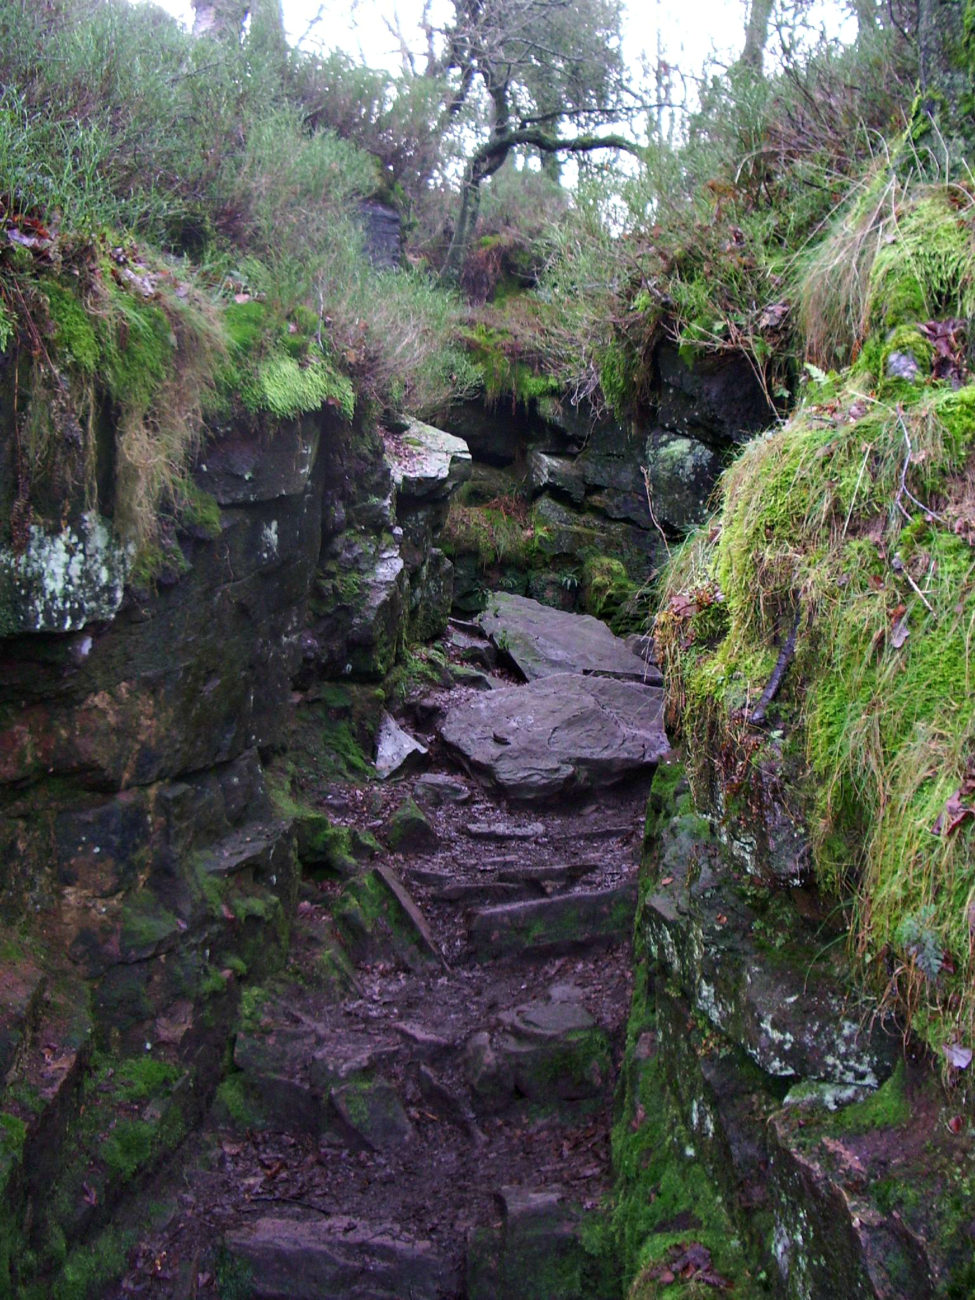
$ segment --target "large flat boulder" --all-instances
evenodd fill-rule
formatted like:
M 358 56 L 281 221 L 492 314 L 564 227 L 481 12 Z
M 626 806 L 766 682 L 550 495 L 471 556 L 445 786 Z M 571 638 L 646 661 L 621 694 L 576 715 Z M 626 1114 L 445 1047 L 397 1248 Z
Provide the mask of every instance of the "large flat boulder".
M 526 801 L 540 801 L 580 790 L 604 787 L 653 767 L 669 748 L 663 725 L 663 695 L 660 688 L 632 680 L 564 673 L 540 678 L 525 685 L 479 694 L 450 707 L 440 729 L 442 740 L 472 770 L 485 775 L 510 798 Z
M 492 642 L 507 653 L 529 682 L 559 674 L 594 674 L 659 685 L 661 680 L 658 670 L 634 654 L 622 639 L 615 636 L 603 622 L 591 616 L 563 612 L 526 597 L 497 591 L 491 595 L 477 622 Z
M 446 498 L 471 475 L 471 453 L 463 439 L 411 418 L 395 430 L 383 430 L 386 458 L 394 483 L 400 496 L 427 500 Z

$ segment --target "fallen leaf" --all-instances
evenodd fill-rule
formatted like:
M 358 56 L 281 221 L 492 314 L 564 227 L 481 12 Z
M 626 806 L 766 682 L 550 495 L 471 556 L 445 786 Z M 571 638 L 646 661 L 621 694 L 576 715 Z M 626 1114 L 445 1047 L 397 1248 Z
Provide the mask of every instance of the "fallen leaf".
M 971 1063 L 973 1056 L 973 1050 L 956 1043 L 943 1045 L 943 1052 L 951 1066 L 958 1069 L 966 1069 Z
M 964 790 L 960 787 L 947 801 L 944 809 L 935 822 L 932 828 L 932 833 L 936 835 L 949 835 L 954 831 L 969 817 L 975 817 L 975 807 L 962 803 Z
M 906 642 L 910 635 L 910 629 L 908 625 L 907 618 L 903 617 L 899 621 L 892 629 L 889 636 L 890 644 L 896 649 L 901 648 Z
M 671 874 L 663 878 L 662 878 L 660 882 L 661 886 L 665 886 L 673 883 L 674 878 Z

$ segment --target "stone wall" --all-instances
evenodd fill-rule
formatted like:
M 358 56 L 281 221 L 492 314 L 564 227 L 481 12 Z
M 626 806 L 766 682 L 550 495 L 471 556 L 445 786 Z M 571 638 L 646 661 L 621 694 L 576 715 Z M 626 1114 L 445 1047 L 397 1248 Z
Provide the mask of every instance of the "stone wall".
M 184 1134 L 218 1083 L 242 988 L 261 979 L 282 960 L 298 886 L 294 809 L 273 791 L 268 762 L 287 747 L 294 726 L 321 732 L 327 718 L 309 703 L 331 681 L 378 683 L 409 636 L 443 631 L 451 594 L 450 567 L 433 545 L 435 530 L 468 459 L 462 443 L 425 427 L 415 431 L 425 450 L 424 464 L 409 477 L 374 429 L 352 428 L 328 409 L 273 428 L 236 426 L 212 430 L 193 472 L 204 522 L 172 529 L 166 563 L 146 587 L 133 585 L 129 555 L 113 541 L 112 520 L 79 512 L 63 530 L 35 528 L 27 554 L 8 548 L 0 562 L 0 772 L 0 1112 L 0 1231 L 12 1253 L 0 1252 L 0 1293 L 9 1285 L 19 1243 L 42 1259 L 54 1240 L 88 1238 L 109 1220 L 114 1203 Z M 97 1115 L 94 1079 L 127 1061 L 156 1080 L 138 1159 L 106 1172 L 95 1188 L 78 1115 Z M 379 700 L 364 728 L 378 721 Z
M 658 767 L 650 796 L 636 938 L 638 959 L 633 1018 L 624 1070 L 626 1089 L 616 1151 L 621 1221 L 638 1223 L 627 1264 L 638 1276 L 631 1295 L 651 1295 L 671 1256 L 673 1223 L 680 1221 L 685 1238 L 705 1243 L 739 1294 L 814 1300 L 832 1294 L 872 1300 L 964 1294 L 970 1284 L 970 1215 L 961 1209 L 968 1196 L 968 1172 L 950 1112 L 959 1102 L 943 1092 L 929 1062 L 905 1043 L 901 1025 L 856 978 L 844 944 L 845 930 L 827 902 L 795 883 L 756 878 L 741 866 L 714 822 L 696 811 L 682 768 L 676 762 Z M 663 1135 L 645 1174 L 629 1153 L 642 1149 L 645 1130 Z M 656 1216 L 651 1207 L 665 1184 L 671 1195 Z

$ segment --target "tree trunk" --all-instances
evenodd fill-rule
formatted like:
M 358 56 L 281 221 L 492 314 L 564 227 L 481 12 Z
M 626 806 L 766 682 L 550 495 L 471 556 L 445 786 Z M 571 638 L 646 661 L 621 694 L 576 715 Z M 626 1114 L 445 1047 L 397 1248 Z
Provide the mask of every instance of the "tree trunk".
M 194 36 L 210 36 L 222 40 L 240 41 L 243 25 L 250 10 L 249 0 L 194 0 L 195 19 L 193 29 Z
M 469 165 L 462 183 L 460 203 L 450 243 L 440 275 L 441 280 L 448 284 L 456 285 L 459 281 L 470 240 L 476 223 L 480 202 L 480 178 Z
M 285 33 L 281 0 L 253 0 L 250 6 L 251 18 L 249 44 L 255 51 L 259 51 L 275 69 L 279 76 L 283 77 L 287 69 L 289 50 Z
M 750 69 L 758 76 L 762 75 L 764 53 L 768 37 L 768 28 L 774 0 L 751 0 L 745 34 L 745 45 L 738 65 Z
M 963 4 L 958 0 L 918 0 L 918 38 L 920 99 L 914 115 L 911 134 L 929 172 L 934 175 L 947 177 L 963 170 L 966 158 L 972 151 L 975 128 L 970 110 L 975 83 L 972 41 L 966 30 Z

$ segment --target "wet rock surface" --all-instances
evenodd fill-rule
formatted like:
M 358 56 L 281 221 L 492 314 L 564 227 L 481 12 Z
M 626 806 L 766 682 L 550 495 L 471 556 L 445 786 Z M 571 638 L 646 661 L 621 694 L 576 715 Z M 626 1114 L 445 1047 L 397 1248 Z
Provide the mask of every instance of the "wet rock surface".
M 602 675 L 659 686 L 662 680 L 659 670 L 634 654 L 623 640 L 613 635 L 605 623 L 591 616 L 566 613 L 529 598 L 505 592 L 491 594 L 477 623 L 490 640 L 510 658 L 521 675 L 528 681 L 565 673 Z
M 677 1163 L 689 1179 L 703 1172 L 729 1214 L 730 1226 L 775 1295 L 800 1300 L 839 1295 L 872 1300 L 970 1293 L 971 1214 L 958 1214 L 960 1185 L 968 1186 L 972 1139 L 951 1111 L 962 1104 L 958 1092 L 943 1091 L 923 1054 L 906 1045 L 892 1014 L 854 978 L 835 920 L 820 897 L 797 888 L 785 892 L 771 874 L 762 885 L 737 862 L 708 820 L 695 811 L 680 766 L 665 762 L 656 771 L 648 804 L 648 858 L 636 942 L 647 962 L 635 985 L 635 1005 L 647 997 L 645 1028 L 627 1065 L 633 1130 L 645 1121 L 648 1096 L 667 1114 Z
M 639 682 L 566 674 L 542 678 L 525 686 L 476 695 L 449 708 L 440 732 L 443 742 L 474 771 L 484 773 L 510 799 L 536 802 L 568 793 L 609 786 L 628 777 L 648 773 L 670 747 L 664 731 L 662 691 Z

